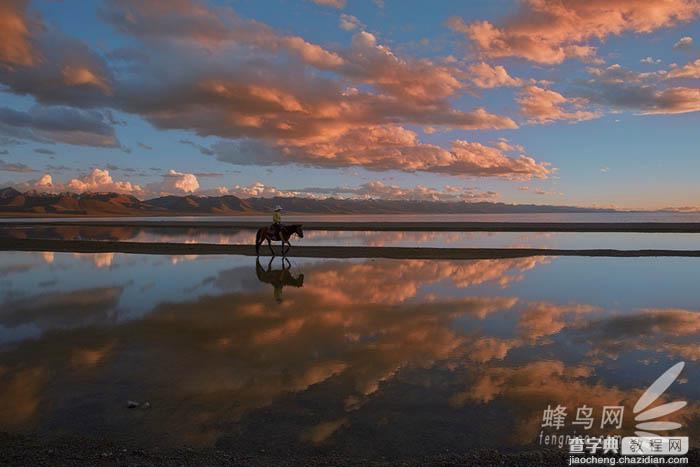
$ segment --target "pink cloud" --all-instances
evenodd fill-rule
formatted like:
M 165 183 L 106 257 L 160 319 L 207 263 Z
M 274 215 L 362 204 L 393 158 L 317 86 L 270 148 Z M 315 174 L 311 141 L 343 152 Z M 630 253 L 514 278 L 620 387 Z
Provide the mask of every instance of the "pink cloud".
M 94 168 L 89 174 L 83 177 L 75 178 L 69 181 L 66 186 L 68 190 L 80 193 L 85 192 L 111 192 L 133 194 L 142 192 L 141 186 L 125 181 L 114 181 L 108 170 Z
M 666 76 L 668 79 L 675 78 L 683 78 L 700 79 L 700 59 L 699 59 L 685 65 L 681 67 L 677 66 L 673 66 Z
M 355 128 L 306 139 L 279 141 L 277 146 L 262 146 L 256 143 L 222 142 L 214 146 L 218 159 L 237 164 L 251 164 L 272 165 L 295 163 L 321 167 L 336 167 L 361 166 L 370 170 L 399 170 L 409 172 L 420 171 L 469 176 L 489 176 L 513 179 L 546 178 L 553 172 L 548 163 L 541 163 L 528 156 L 523 155 L 511 156 L 498 148 L 475 142 L 457 140 L 452 142 L 449 150 L 438 146 L 421 142 L 416 133 L 400 126 L 386 125 Z
M 484 88 L 509 87 L 522 85 L 522 80 L 511 77 L 503 66 L 493 66 L 483 62 L 469 66 L 469 71 L 473 82 L 477 87 Z
M 480 53 L 488 57 L 518 57 L 541 63 L 552 64 L 560 63 L 568 58 L 591 59 L 595 54 L 595 48 L 587 44 L 593 39 L 602 40 L 611 35 L 619 35 L 626 32 L 647 33 L 691 21 L 700 16 L 700 3 L 696 0 L 619 0 L 612 2 L 605 0 L 573 0 L 565 2 L 558 0 L 524 0 L 519 11 L 504 21 L 500 27 L 486 21 L 466 23 L 459 17 L 450 18 L 447 25 L 455 31 L 463 34 L 470 39 Z
M 568 98 L 557 92 L 549 89 L 545 89 L 534 85 L 529 85 L 524 87 L 517 99 L 522 113 L 527 116 L 530 122 L 545 124 L 560 120 L 582 121 L 599 117 L 601 113 L 584 110 L 589 101 L 583 98 Z
M 26 14 L 27 0 L 4 0 L 0 5 L 0 62 L 10 66 L 32 66 L 39 62 L 41 58 L 31 41 L 31 23 Z

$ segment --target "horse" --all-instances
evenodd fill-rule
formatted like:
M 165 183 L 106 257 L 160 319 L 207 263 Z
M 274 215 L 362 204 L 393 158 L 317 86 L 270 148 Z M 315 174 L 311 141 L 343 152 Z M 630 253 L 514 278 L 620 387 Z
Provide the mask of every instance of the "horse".
M 284 256 L 291 249 L 291 245 L 289 241 L 290 237 L 295 234 L 300 238 L 303 238 L 304 236 L 301 224 L 293 224 L 289 225 L 284 225 L 280 226 L 279 237 L 276 236 L 274 231 L 269 227 L 263 227 L 258 230 L 256 236 L 256 256 L 260 255 L 259 249 L 262 242 L 266 240 L 269 248 L 273 257 L 276 256 L 274 251 L 271 245 L 271 241 L 281 241 L 282 245 L 282 255 Z M 285 242 L 287 246 L 285 250 Z
M 256 274 L 257 278 L 260 282 L 269 284 L 273 286 L 275 299 L 278 303 L 282 303 L 282 296 L 283 288 L 291 286 L 297 288 L 303 287 L 305 274 L 301 273 L 295 278 L 290 272 L 291 264 L 287 258 L 283 258 L 282 263 L 282 269 L 272 269 L 272 263 L 275 258 L 271 258 L 266 269 L 260 264 L 259 257 L 256 260 Z

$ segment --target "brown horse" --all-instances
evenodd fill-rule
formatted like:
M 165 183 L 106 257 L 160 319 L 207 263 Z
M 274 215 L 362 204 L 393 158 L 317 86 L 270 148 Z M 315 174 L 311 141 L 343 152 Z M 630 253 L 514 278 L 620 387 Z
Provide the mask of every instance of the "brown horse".
M 259 257 L 259 249 L 262 242 L 266 240 L 272 256 L 276 255 L 271 245 L 271 241 L 281 241 L 282 251 L 284 257 L 291 247 L 289 240 L 292 235 L 295 234 L 301 238 L 304 236 L 301 224 L 292 224 L 290 225 L 282 225 L 280 229 L 278 237 L 271 227 L 263 227 L 258 230 L 256 236 L 256 253 Z M 285 249 L 285 243 L 287 246 Z

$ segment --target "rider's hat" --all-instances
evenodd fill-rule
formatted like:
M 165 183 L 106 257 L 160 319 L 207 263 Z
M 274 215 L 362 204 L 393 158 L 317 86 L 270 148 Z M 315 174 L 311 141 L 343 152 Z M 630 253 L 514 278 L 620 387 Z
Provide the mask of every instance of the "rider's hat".
M 281 206 L 277 205 L 274 209 L 274 211 L 280 211 L 284 209 Z

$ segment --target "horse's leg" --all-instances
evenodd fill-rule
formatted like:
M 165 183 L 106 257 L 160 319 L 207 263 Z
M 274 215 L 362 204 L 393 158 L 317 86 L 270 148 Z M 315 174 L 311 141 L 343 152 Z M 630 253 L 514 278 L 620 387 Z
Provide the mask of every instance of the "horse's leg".
M 275 257 L 276 256 L 274 251 L 271 245 L 271 241 L 268 236 L 267 240 L 268 246 L 273 257 Z

